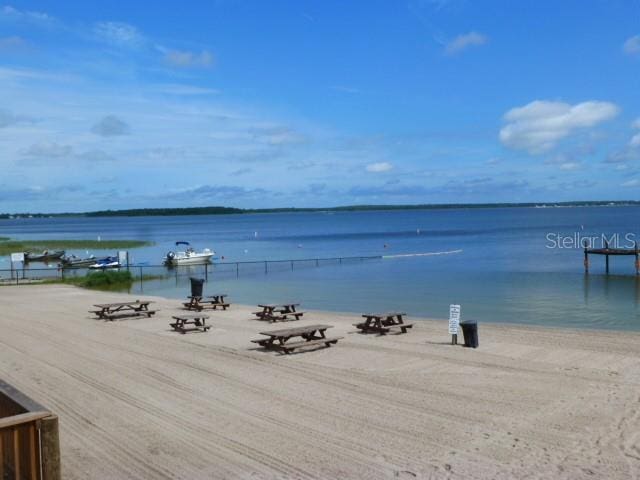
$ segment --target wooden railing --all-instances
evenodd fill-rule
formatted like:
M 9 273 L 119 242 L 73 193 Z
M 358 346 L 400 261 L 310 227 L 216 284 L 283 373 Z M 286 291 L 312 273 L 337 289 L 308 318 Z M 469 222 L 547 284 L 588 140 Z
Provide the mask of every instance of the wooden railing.
M 61 480 L 58 430 L 58 417 L 6 383 L 0 381 L 0 480 Z

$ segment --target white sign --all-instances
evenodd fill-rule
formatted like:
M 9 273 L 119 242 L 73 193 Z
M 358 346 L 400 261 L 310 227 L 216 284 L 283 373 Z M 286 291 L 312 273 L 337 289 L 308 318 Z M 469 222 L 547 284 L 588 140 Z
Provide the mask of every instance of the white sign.
M 461 307 L 460 305 L 454 305 L 450 305 L 449 328 L 449 334 L 453 335 L 457 335 L 458 333 L 460 319 Z
M 11 262 L 13 263 L 24 262 L 24 252 L 20 252 L 18 253 L 12 253 L 11 256 Z

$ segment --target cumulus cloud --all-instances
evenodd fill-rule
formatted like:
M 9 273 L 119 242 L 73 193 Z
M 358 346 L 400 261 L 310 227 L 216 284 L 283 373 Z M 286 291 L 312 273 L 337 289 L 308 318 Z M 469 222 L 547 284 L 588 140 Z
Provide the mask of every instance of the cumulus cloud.
M 468 33 L 459 35 L 456 37 L 445 46 L 445 53 L 448 55 L 455 55 L 469 48 L 484 45 L 488 40 L 489 37 L 474 31 Z
M 108 21 L 106 22 L 99 22 L 94 27 L 94 32 L 98 38 L 110 44 L 122 47 L 139 47 L 145 42 L 145 38 L 135 26 L 122 22 L 118 22 Z
M 21 119 L 20 117 L 12 113 L 10 110 L 0 109 L 0 128 L 7 127 L 19 122 Z
M 104 137 L 108 137 L 126 135 L 130 133 L 130 126 L 112 114 L 104 117 L 92 127 L 91 132 Z
M 25 154 L 32 157 L 36 157 L 57 158 L 69 156 L 73 150 L 70 145 L 61 145 L 54 142 L 40 142 L 30 146 Z
M 214 65 L 214 58 L 213 54 L 206 50 L 201 51 L 200 53 L 188 51 L 162 49 L 164 56 L 166 62 L 173 66 L 183 68 L 208 68 Z
M 546 159 L 545 164 L 550 165 L 554 165 L 559 169 L 563 171 L 573 171 L 581 169 L 583 165 L 581 162 L 575 159 L 571 155 L 563 154 L 559 154 L 547 160 Z
M 250 129 L 249 132 L 252 138 L 260 142 L 275 146 L 279 145 L 296 144 L 305 142 L 307 137 L 286 126 L 271 126 L 269 127 L 255 127 Z
M 368 164 L 365 168 L 367 172 L 378 173 L 385 172 L 389 171 L 393 169 L 393 165 L 387 162 L 380 162 L 376 163 Z
M 549 150 L 556 146 L 558 142 L 579 130 L 595 126 L 616 116 L 620 110 L 614 103 L 598 101 L 588 101 L 573 105 L 562 102 L 536 100 L 524 106 L 511 109 L 503 116 L 507 124 L 500 130 L 499 137 L 504 145 L 511 148 L 527 150 L 531 153 L 541 153 Z
M 20 10 L 8 5 L 1 7 L 0 10 L 0 16 L 6 19 L 16 21 L 46 24 L 44 23 L 51 23 L 55 21 L 54 17 L 42 12 L 32 11 Z
M 640 54 L 640 35 L 636 35 L 627 39 L 623 45 L 623 51 L 630 55 L 636 55 Z
M 198 200 L 216 199 L 219 200 L 233 201 L 239 198 L 252 197 L 261 197 L 267 193 L 267 190 L 260 188 L 248 188 L 237 186 L 213 185 L 203 185 L 198 187 L 185 189 L 166 194 L 163 198 Z
M 627 147 L 620 150 L 609 153 L 603 163 L 612 164 L 622 164 L 640 159 L 640 152 L 636 149 Z
M 640 147 L 640 132 L 637 132 L 631 139 L 629 143 L 629 146 L 633 148 Z M 637 118 L 632 124 L 632 128 L 639 130 L 640 130 L 640 118 Z
M 635 187 L 640 186 L 640 179 L 635 178 L 637 179 L 632 179 L 624 182 L 620 185 L 623 187 Z
M 18 36 L 10 36 L 8 37 L 0 38 L 0 51 L 6 51 L 21 50 L 27 46 L 27 42 L 22 38 Z

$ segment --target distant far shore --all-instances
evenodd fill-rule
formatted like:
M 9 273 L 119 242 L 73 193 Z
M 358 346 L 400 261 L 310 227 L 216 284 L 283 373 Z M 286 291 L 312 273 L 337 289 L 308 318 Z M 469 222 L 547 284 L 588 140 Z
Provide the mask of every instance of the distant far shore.
M 149 208 L 57 213 L 0 213 L 0 219 L 30 218 L 71 217 L 128 217 L 151 216 L 179 216 L 277 213 L 326 212 L 377 211 L 420 210 L 461 209 L 514 208 L 547 208 L 570 207 L 599 207 L 622 206 L 640 206 L 640 201 L 631 200 L 623 201 L 583 201 L 549 202 L 504 203 L 416 204 L 394 205 L 359 205 L 327 207 L 295 208 L 297 207 L 283 208 L 246 209 L 239 208 L 215 206 L 175 208 Z

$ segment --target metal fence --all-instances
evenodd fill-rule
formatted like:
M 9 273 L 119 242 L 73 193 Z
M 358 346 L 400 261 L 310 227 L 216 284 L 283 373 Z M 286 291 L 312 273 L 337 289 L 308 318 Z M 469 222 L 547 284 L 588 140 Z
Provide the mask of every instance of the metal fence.
M 134 264 L 121 267 L 118 269 L 130 271 L 136 280 L 140 282 L 150 279 L 169 279 L 174 278 L 178 280 L 185 277 L 197 276 L 208 280 L 210 275 L 214 275 L 219 278 L 238 278 L 244 275 L 254 275 L 290 271 L 306 268 L 317 268 L 326 266 L 347 265 L 367 261 L 380 260 L 382 256 L 353 256 L 345 257 L 316 258 L 233 262 L 217 262 L 201 265 L 168 266 L 164 265 Z M 62 280 L 75 277 L 82 277 L 89 273 L 97 270 L 85 268 L 63 268 L 58 265 L 50 265 L 42 268 L 43 263 L 26 265 L 19 269 L 0 269 L 0 284 L 26 284 L 50 280 Z

